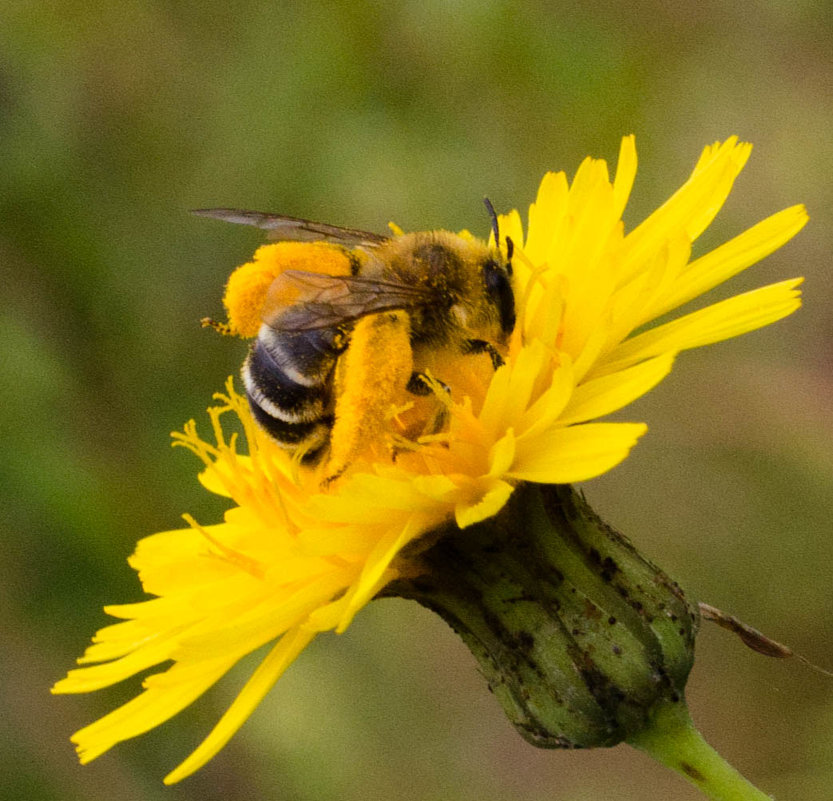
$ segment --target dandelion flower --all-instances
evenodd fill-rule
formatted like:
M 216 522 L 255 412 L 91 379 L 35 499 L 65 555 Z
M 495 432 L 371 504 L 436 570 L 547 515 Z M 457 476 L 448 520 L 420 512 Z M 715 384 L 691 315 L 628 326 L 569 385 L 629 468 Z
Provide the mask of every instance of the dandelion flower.
M 587 158 L 570 183 L 562 172 L 545 175 L 524 226 L 517 210 L 499 217 L 499 233 L 514 242 L 513 281 L 517 320 L 495 370 L 487 358 L 442 353 L 428 370 L 449 387 L 429 400 L 444 407 L 440 431 L 417 426 L 428 405 L 405 402 L 387 414 L 385 428 L 354 457 L 337 481 L 322 487 L 320 468 L 304 466 L 263 432 L 230 382 L 209 413 L 214 437 L 205 440 L 191 421 L 173 440 L 196 454 L 205 466 L 199 478 L 206 489 L 231 500 L 223 522 L 206 526 L 186 516 L 188 527 L 143 538 L 130 560 L 151 600 L 105 608 L 118 622 L 99 631 L 75 670 L 53 688 L 55 693 L 81 693 L 108 686 L 161 663 L 173 663 L 144 679 L 142 694 L 72 736 L 85 763 L 120 742 L 156 727 L 199 697 L 244 656 L 270 642 L 272 647 L 204 742 L 165 779 L 176 783 L 208 761 L 232 736 L 287 667 L 320 631 L 344 631 L 365 603 L 426 571 L 425 553 L 443 536 L 459 543 L 531 485 L 566 485 L 599 476 L 622 462 L 647 428 L 643 423 L 600 420 L 651 390 L 670 372 L 677 353 L 756 330 L 788 315 L 799 307 L 799 277 L 762 287 L 655 325 L 651 324 L 768 255 L 795 235 L 808 220 L 802 205 L 782 210 L 703 256 L 691 259 L 691 246 L 718 213 L 751 151 L 735 138 L 705 148 L 689 179 L 670 199 L 633 230 L 626 232 L 621 218 L 637 171 L 634 138 L 623 139 L 614 180 L 604 161 Z M 243 439 L 223 432 L 230 416 L 242 423 Z M 270 259 L 269 244 L 256 255 L 256 262 Z

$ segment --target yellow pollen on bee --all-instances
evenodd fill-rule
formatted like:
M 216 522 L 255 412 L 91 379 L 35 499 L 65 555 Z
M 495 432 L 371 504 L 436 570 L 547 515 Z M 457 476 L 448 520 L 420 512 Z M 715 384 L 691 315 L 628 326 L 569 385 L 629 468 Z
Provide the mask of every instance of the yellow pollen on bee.
M 335 384 L 335 419 L 331 433 L 329 459 L 325 467 L 325 482 L 335 479 L 360 455 L 364 453 L 383 458 L 390 455 L 384 451 L 388 446 L 386 430 L 390 420 L 392 408 L 403 402 L 406 386 L 413 371 L 413 359 L 410 341 L 410 320 L 405 312 L 388 312 L 364 317 L 355 325 L 348 349 L 339 361 Z
M 228 316 L 228 328 L 230 333 L 246 338 L 256 337 L 262 321 L 263 307 L 270 287 L 277 276 L 287 270 L 295 270 L 332 275 L 350 275 L 351 262 L 347 252 L 343 247 L 321 242 L 279 242 L 260 247 L 255 253 L 252 261 L 238 267 L 231 275 L 227 284 L 223 300 Z

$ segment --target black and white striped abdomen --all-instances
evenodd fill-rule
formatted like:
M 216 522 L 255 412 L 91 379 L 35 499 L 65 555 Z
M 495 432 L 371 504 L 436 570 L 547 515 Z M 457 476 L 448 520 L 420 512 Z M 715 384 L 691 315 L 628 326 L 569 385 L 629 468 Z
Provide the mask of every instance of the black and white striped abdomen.
M 248 400 L 256 421 L 282 446 L 292 450 L 305 446 L 308 458 L 315 458 L 327 443 L 333 419 L 331 378 L 335 362 L 344 348 L 344 335 L 335 328 L 300 331 L 278 331 L 263 324 L 242 368 L 242 375 Z

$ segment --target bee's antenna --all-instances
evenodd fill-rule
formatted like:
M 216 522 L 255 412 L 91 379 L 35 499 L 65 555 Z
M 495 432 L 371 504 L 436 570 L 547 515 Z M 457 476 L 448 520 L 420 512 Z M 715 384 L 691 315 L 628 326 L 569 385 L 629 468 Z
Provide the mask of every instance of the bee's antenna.
M 484 197 L 484 203 L 490 218 L 491 226 L 494 235 L 495 243 L 499 245 L 500 240 L 499 235 L 498 219 L 494 207 L 488 197 Z
M 507 256 L 507 269 L 510 275 L 512 266 L 511 264 L 514 251 L 514 242 L 508 235 L 505 239 L 506 244 Z
M 495 209 L 488 197 L 484 197 L 484 202 L 491 221 L 491 226 L 494 236 L 495 242 L 499 247 L 500 241 L 498 219 Z M 505 240 L 507 255 L 507 266 L 511 275 L 511 262 L 514 250 L 514 244 L 511 238 L 507 236 Z

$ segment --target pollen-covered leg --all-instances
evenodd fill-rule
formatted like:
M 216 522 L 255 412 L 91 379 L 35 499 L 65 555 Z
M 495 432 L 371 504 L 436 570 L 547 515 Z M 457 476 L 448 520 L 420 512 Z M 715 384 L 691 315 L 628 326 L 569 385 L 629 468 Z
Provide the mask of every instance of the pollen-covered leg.
M 389 456 L 385 425 L 393 405 L 399 401 L 413 373 L 413 360 L 410 342 L 410 321 L 404 311 L 365 316 L 356 324 L 348 347 L 338 364 L 335 385 L 335 417 L 330 440 L 330 456 L 325 468 L 325 483 L 332 481 L 342 474 L 352 462 L 365 453 L 378 458 Z

